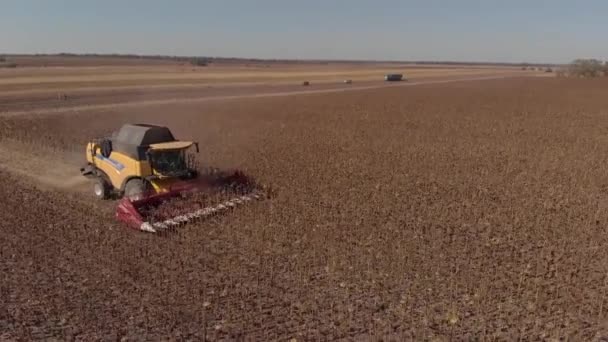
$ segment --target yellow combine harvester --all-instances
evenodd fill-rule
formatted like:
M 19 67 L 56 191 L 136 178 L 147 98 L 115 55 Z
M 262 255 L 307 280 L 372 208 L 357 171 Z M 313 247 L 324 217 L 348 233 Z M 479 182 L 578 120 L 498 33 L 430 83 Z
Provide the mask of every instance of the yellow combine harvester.
M 210 207 L 204 207 L 188 213 L 182 213 L 176 217 L 157 222 L 151 222 L 145 219 L 140 209 L 148 210 L 172 199 L 185 197 L 185 195 L 210 190 L 215 184 L 208 179 L 201 179 L 191 162 L 190 150 L 194 147 L 198 154 L 199 148 L 196 142 L 176 140 L 170 130 L 166 127 L 144 124 L 127 124 L 110 137 L 89 142 L 86 147 L 86 155 L 87 165 L 81 169 L 82 176 L 94 179 L 93 191 L 98 199 L 107 199 L 113 197 L 123 197 L 117 208 L 116 217 L 136 229 L 152 232 L 173 227 L 194 219 L 204 217 L 230 208 L 253 199 L 261 198 L 259 193 L 252 191 Z M 241 172 L 237 172 L 223 179 L 223 184 L 248 183 L 248 179 Z
M 80 170 L 84 176 L 91 176 L 95 179 L 94 188 L 95 196 L 101 199 L 107 199 L 113 195 L 121 197 L 138 198 L 152 191 L 159 193 L 169 191 L 174 184 L 189 179 L 197 178 L 196 171 L 188 168 L 187 157 L 187 150 L 195 146 L 198 153 L 198 144 L 190 141 L 177 141 L 168 128 L 144 124 L 125 124 L 113 137 L 87 143 L 86 151 L 87 166 Z

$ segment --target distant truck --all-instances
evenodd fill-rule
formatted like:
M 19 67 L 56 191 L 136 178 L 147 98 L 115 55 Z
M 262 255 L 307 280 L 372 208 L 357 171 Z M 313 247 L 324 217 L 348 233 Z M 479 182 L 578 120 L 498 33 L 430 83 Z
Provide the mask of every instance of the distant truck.
M 395 81 L 402 81 L 403 79 L 403 75 L 401 74 L 389 74 L 385 75 L 385 81 L 390 81 L 388 82 Z

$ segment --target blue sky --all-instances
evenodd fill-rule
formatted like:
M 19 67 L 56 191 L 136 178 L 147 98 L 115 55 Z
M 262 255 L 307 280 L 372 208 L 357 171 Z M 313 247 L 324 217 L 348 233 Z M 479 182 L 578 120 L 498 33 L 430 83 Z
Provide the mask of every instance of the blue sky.
M 127 53 L 271 58 L 488 61 L 521 62 L 566 62 L 579 57 L 608 58 L 608 45 L 604 39 L 608 33 L 608 0 L 512 0 L 508 1 L 488 0 L 308 0 L 304 1 L 276 0 L 165 0 L 0 0 L 0 53 L 43 53 L 62 52 Z

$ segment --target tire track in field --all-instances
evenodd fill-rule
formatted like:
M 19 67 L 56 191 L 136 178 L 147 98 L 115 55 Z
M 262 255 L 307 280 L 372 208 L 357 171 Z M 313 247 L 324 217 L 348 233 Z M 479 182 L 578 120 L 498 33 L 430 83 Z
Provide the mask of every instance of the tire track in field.
M 31 180 L 44 188 L 66 190 L 76 192 L 86 193 L 88 186 L 87 179 L 80 175 L 79 169 L 79 165 L 73 163 L 74 155 L 68 152 L 50 151 L 44 149 L 36 152 L 34 147 L 27 148 L 18 144 L 3 140 L 0 146 L 0 170 L 11 173 L 19 177 Z

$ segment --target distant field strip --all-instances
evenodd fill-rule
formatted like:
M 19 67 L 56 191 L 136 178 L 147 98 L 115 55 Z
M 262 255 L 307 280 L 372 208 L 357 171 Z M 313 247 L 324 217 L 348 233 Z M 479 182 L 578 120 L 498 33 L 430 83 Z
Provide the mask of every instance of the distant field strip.
M 274 80 L 231 80 L 227 81 L 219 79 L 215 81 L 207 80 L 176 79 L 170 82 L 167 80 L 156 80 L 143 83 L 135 79 L 133 79 L 128 82 L 115 83 L 109 82 L 100 82 L 93 80 L 87 82 L 73 83 L 51 83 L 11 85 L 8 89 L 3 89 L 0 84 L 0 96 L 9 96 L 52 93 L 63 92 L 72 92 L 81 93 L 86 92 L 141 89 L 141 90 L 152 89 L 181 89 L 207 87 L 219 88 L 224 87 L 265 85 L 291 85 L 298 84 L 293 80 L 286 79 Z M 442 73 L 438 71 L 433 73 L 420 70 L 420 72 L 407 73 L 406 77 L 416 79 L 434 78 L 442 76 L 450 77 L 459 76 L 475 76 L 488 75 L 488 71 L 470 71 Z M 359 82 L 363 82 L 378 81 L 382 80 L 382 74 L 376 72 L 373 76 L 347 78 Z M 316 84 L 326 84 L 334 82 L 339 82 L 346 78 L 335 78 L 331 79 L 319 79 L 312 81 Z
M 345 79 L 362 80 L 381 80 L 384 74 L 394 72 L 402 72 L 398 70 L 381 69 L 353 70 L 345 70 L 317 71 L 227 71 L 203 71 L 120 73 L 104 73 L 100 70 L 95 74 L 21 75 L 17 73 L 13 75 L 0 74 L 0 92 L 20 91 L 24 92 L 41 90 L 52 91 L 72 89 L 77 90 L 91 87 L 134 86 L 138 87 L 189 84 L 205 84 L 216 85 L 220 83 L 267 82 L 326 81 L 339 81 Z M 478 69 L 469 70 L 457 69 L 414 69 L 403 72 L 409 78 L 415 78 L 445 76 L 468 76 L 488 74 L 488 70 Z
M 212 101 L 225 101 L 241 99 L 275 97 L 318 94 L 335 93 L 370 90 L 375 89 L 391 87 L 408 87 L 422 85 L 441 84 L 446 83 L 479 81 L 501 79 L 506 78 L 517 77 L 511 74 L 498 75 L 453 79 L 432 80 L 394 83 L 385 83 L 372 85 L 310 90 L 256 93 L 233 95 L 224 95 L 193 98 L 177 99 L 166 99 L 135 101 L 120 103 L 83 105 L 78 106 L 58 108 L 40 109 L 21 111 L 12 111 L 0 112 L 0 116 L 4 117 L 30 115 L 38 115 L 73 112 L 79 112 L 120 108 L 130 108 L 134 107 L 184 103 L 194 103 Z

